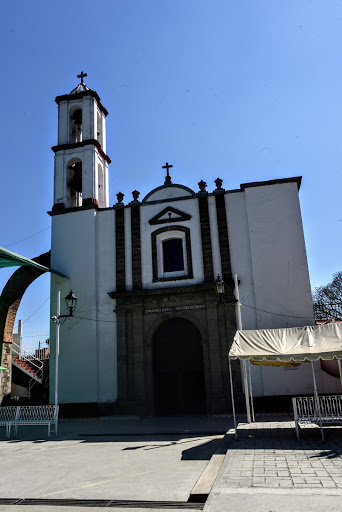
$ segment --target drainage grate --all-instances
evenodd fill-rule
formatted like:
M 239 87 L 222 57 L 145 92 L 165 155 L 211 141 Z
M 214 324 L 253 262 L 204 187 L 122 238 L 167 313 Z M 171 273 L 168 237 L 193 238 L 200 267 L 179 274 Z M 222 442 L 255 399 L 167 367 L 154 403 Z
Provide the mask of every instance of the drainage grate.
M 135 508 L 139 509 L 183 509 L 192 510 L 190 509 L 201 510 L 204 508 L 204 503 L 181 502 L 171 501 L 144 501 L 122 500 L 111 500 L 89 499 L 11 499 L 0 499 L 0 504 L 5 505 L 21 505 L 50 506 L 89 507 Z

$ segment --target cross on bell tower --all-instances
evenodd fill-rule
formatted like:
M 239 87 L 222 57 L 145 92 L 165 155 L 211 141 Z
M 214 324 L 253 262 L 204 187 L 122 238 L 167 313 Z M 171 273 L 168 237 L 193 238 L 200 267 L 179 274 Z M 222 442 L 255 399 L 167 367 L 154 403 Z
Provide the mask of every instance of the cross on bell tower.
M 84 84 L 84 77 L 88 76 L 88 74 L 83 72 L 82 70 L 81 72 L 78 76 L 77 74 L 77 78 L 81 78 L 81 84 L 85 85 Z

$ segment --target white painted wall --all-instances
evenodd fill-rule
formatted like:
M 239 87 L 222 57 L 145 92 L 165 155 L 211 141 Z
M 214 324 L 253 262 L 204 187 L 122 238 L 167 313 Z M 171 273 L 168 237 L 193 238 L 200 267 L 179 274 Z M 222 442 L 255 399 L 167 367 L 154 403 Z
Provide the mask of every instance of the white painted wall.
M 115 238 L 114 225 L 115 225 L 114 210 L 105 210 L 97 212 L 96 274 L 97 290 L 96 300 L 97 356 L 98 398 L 98 403 L 113 402 L 117 399 L 117 347 L 115 301 L 109 297 L 108 293 L 113 291 L 116 286 Z
M 297 183 L 285 183 L 258 187 L 252 187 L 240 192 L 226 194 L 227 215 L 232 268 L 232 272 L 237 274 L 240 281 L 240 301 L 252 307 L 241 306 L 243 329 L 274 328 L 314 325 L 314 319 L 304 237 L 299 202 Z M 252 366 L 254 396 L 287 394 L 312 393 L 312 373 L 309 365 L 304 365 L 293 370 L 280 368 Z M 321 392 L 325 388 L 335 392 L 339 391 L 338 379 L 331 378 L 320 369 L 320 365 L 316 364 L 317 378 Z M 259 310 L 285 315 L 272 315 Z
M 52 216 L 52 253 L 51 266 L 71 278 L 67 279 L 51 274 L 51 316 L 56 315 L 56 300 L 57 290 L 61 291 L 61 313 L 67 313 L 63 299 L 71 289 L 79 299 L 74 317 L 60 327 L 60 380 L 59 391 L 60 403 L 114 401 L 117 396 L 116 371 L 116 336 L 114 304 L 107 291 L 114 291 L 115 281 L 113 211 L 97 211 L 93 209 Z M 55 335 L 55 325 L 51 325 L 51 349 L 50 400 L 54 401 Z

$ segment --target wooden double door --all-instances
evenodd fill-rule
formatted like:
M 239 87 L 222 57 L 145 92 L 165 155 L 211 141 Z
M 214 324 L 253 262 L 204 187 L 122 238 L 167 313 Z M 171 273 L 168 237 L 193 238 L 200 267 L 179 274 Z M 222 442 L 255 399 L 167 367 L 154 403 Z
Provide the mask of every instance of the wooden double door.
M 192 322 L 183 318 L 175 318 L 164 321 L 157 329 L 153 338 L 153 363 L 155 408 L 156 414 L 163 415 L 202 414 L 206 413 L 205 386 L 205 376 L 203 358 L 203 352 L 200 332 Z

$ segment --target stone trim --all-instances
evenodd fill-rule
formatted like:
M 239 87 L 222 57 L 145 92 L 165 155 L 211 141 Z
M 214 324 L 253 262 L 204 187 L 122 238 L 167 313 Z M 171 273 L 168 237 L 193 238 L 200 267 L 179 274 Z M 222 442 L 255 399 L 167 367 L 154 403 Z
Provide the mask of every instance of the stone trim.
M 107 161 L 109 165 L 111 162 L 111 160 L 108 155 L 105 154 L 99 142 L 95 139 L 87 139 L 87 140 L 79 142 L 66 144 L 57 145 L 52 147 L 51 148 L 54 153 L 56 153 L 60 151 L 71 149 L 75 149 L 83 147 L 88 145 L 92 145 L 96 147 L 103 159 Z
M 55 98 L 55 102 L 59 105 L 62 101 L 71 101 L 75 100 L 80 99 L 86 96 L 90 96 L 95 98 L 99 108 L 104 114 L 106 118 L 108 114 L 108 112 L 105 107 L 101 104 L 100 98 L 96 91 L 89 89 L 90 90 L 83 91 L 72 95 L 68 94 L 58 96 Z
M 159 213 L 149 220 L 149 224 L 152 225 L 177 222 L 182 221 L 186 221 L 191 219 L 191 215 L 190 215 L 179 210 L 175 208 L 168 206 Z M 177 215 L 178 215 L 178 217 L 174 219 L 160 219 L 160 217 L 164 216 L 167 212 L 171 212 Z
M 226 213 L 225 198 L 225 194 L 215 194 L 216 210 L 219 239 L 221 262 L 222 274 L 222 279 L 227 282 L 231 279 L 231 269 L 230 254 L 229 245 L 228 230 Z
M 151 233 L 152 253 L 153 277 L 153 282 L 176 281 L 187 279 L 192 279 L 193 277 L 192 257 L 191 248 L 190 229 L 183 226 L 174 225 L 172 226 L 167 226 L 159 229 Z M 156 239 L 159 234 L 168 231 L 181 231 L 185 233 L 186 250 L 187 264 L 187 274 L 183 276 L 171 277 L 159 278 L 158 275 L 157 245 Z
M 124 208 L 116 209 L 115 220 L 116 246 L 116 291 L 125 290 L 126 286 L 125 265 L 125 247 L 124 224 Z
M 132 261 L 132 273 L 133 289 L 142 289 L 141 250 L 141 241 L 140 218 L 140 207 L 137 205 L 132 205 L 131 210 L 131 239 Z
M 183 185 L 177 184 L 164 184 L 164 185 L 157 187 L 151 191 L 143 198 L 142 202 L 144 203 L 148 202 L 152 204 L 155 202 L 155 201 L 148 201 L 148 198 L 154 193 L 162 189 L 167 188 L 173 187 L 174 188 L 179 188 L 189 192 L 189 196 L 183 196 L 179 199 L 184 199 L 191 197 L 195 197 L 196 195 L 194 191 L 187 187 Z M 158 202 L 165 202 L 165 199 L 161 200 L 156 200 L 157 203 Z M 173 199 L 177 199 L 179 198 L 171 198 Z
M 198 197 L 198 202 L 200 218 L 200 222 L 202 245 L 202 253 L 204 272 L 204 277 L 206 282 L 213 282 L 214 278 L 213 273 L 212 244 L 211 243 L 210 229 L 209 214 L 207 194 Z

